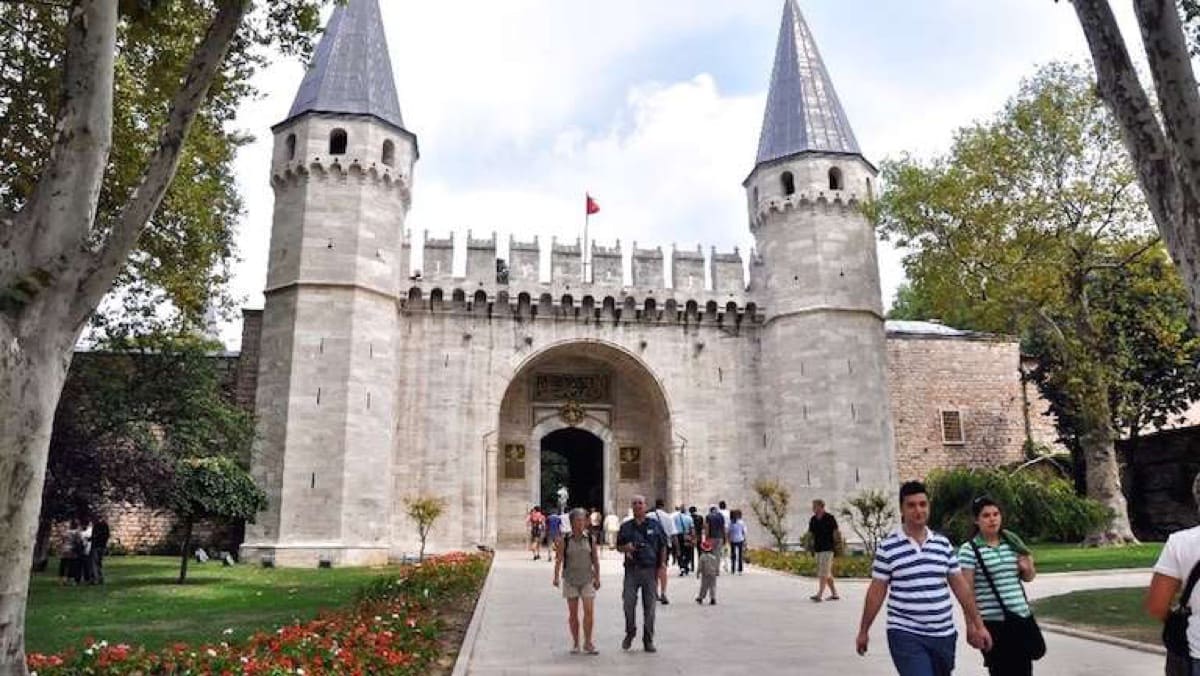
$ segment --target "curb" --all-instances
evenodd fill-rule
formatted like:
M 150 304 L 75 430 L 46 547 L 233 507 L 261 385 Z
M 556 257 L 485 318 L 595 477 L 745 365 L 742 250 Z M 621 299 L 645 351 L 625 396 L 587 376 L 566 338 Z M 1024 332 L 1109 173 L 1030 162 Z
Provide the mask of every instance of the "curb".
M 469 624 L 458 653 L 451 676 L 466 676 L 472 659 L 474 646 L 481 626 L 483 613 L 492 583 L 496 553 L 494 552 L 485 582 L 481 589 Z
M 1143 568 L 1096 569 L 1092 570 L 1087 569 L 1072 571 L 1061 571 L 1049 573 L 1038 573 L 1037 577 L 1040 578 L 1044 577 L 1052 579 L 1085 576 L 1112 576 L 1130 574 L 1142 574 L 1149 575 L 1154 571 L 1150 566 Z
M 1050 622 L 1046 622 L 1039 619 L 1038 624 L 1043 630 L 1072 637 L 1103 643 L 1134 650 L 1164 656 L 1168 653 L 1164 647 L 1152 644 L 1117 637 Z

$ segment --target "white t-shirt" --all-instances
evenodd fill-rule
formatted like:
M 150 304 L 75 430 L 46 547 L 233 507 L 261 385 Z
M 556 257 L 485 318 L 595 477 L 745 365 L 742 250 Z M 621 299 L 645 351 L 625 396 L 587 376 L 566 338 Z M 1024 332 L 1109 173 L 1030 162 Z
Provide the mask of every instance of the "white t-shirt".
M 1185 585 L 1192 570 L 1200 560 L 1200 525 L 1174 533 L 1170 535 L 1153 570 L 1157 573 L 1179 580 L 1181 588 Z M 1187 602 L 1193 610 L 1193 615 L 1189 618 L 1187 634 L 1190 654 L 1194 658 L 1200 657 L 1200 583 L 1198 583 Z
M 660 509 L 656 509 L 651 514 L 660 524 L 668 537 L 672 537 L 678 534 L 678 530 L 677 525 L 668 513 Z
M 724 518 L 725 528 L 726 532 L 728 533 L 730 522 L 731 524 L 731 510 L 727 509 L 720 509 L 718 510 Z

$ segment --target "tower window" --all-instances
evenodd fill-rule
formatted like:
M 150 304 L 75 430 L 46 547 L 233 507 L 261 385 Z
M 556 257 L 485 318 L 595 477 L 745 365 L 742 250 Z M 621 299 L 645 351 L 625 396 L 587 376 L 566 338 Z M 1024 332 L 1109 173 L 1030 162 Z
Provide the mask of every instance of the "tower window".
M 286 140 L 287 161 L 291 161 L 295 159 L 297 138 L 295 134 L 289 134 Z
M 752 191 L 752 195 L 753 203 L 752 207 L 757 209 L 759 202 L 759 190 L 757 186 L 755 186 Z
M 965 438 L 963 426 L 962 411 L 954 409 L 943 409 L 940 412 L 943 443 L 949 445 L 961 445 L 965 444 Z
M 872 183 L 870 178 L 866 178 L 866 186 L 867 196 L 868 200 L 873 200 L 873 188 Z
M 838 167 L 834 167 L 829 170 L 829 186 L 830 190 L 843 190 L 844 187 L 842 171 Z
M 795 194 L 795 180 L 793 174 L 790 172 L 784 172 L 781 176 L 781 183 L 784 196 L 789 196 Z
M 383 142 L 382 155 L 382 163 L 387 166 L 394 166 L 395 157 L 395 145 L 390 139 Z
M 330 155 L 342 155 L 346 154 L 348 141 L 346 130 L 338 128 L 331 131 L 329 145 L 329 151 Z

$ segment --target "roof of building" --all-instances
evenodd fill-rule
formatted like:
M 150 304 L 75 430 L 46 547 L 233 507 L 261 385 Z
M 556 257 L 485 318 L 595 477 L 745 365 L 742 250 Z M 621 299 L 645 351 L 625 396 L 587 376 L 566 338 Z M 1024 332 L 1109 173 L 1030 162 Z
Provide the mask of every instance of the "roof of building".
M 954 338 L 972 340 L 1007 341 L 1016 341 L 1012 336 L 953 328 L 937 321 L 885 320 L 885 333 L 890 337 Z
M 814 38 L 800 11 L 797 0 L 785 0 L 784 10 L 758 149 L 756 164 L 761 164 L 803 152 L 861 153 L 845 112 L 837 96 L 831 79 L 817 48 Z
M 378 0 L 350 0 L 347 4 L 337 6 L 326 28 L 289 112 L 288 119 L 311 112 L 370 115 L 404 129 Z

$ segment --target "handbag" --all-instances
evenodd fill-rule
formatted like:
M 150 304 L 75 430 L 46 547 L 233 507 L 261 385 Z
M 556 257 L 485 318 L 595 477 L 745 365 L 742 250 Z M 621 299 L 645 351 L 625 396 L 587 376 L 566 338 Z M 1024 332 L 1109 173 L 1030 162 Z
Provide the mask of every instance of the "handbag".
M 992 577 L 983 560 L 981 553 L 973 539 L 970 543 L 979 567 L 983 572 L 987 581 L 1001 608 L 1006 628 L 1010 630 L 1011 635 L 1025 652 L 1026 656 L 1035 661 L 1040 659 L 1046 654 L 1046 646 L 1044 637 L 1031 611 L 1029 617 L 1023 617 L 1008 610 L 999 593 Z M 1022 592 L 1028 607 L 1028 600 L 1022 584 Z
M 1185 588 L 1180 598 L 1180 603 L 1169 612 L 1164 624 L 1162 635 L 1162 641 L 1169 653 L 1182 657 L 1190 657 L 1187 635 L 1188 624 L 1191 613 L 1189 602 L 1192 593 L 1200 577 L 1200 562 L 1198 562 L 1190 572 Z

